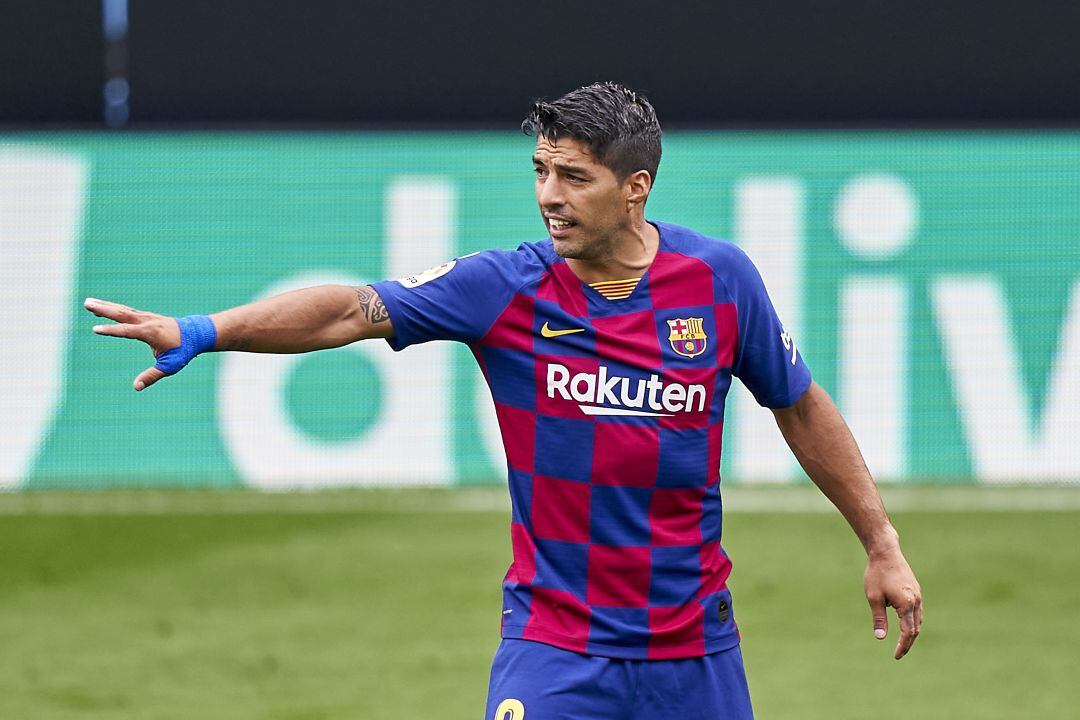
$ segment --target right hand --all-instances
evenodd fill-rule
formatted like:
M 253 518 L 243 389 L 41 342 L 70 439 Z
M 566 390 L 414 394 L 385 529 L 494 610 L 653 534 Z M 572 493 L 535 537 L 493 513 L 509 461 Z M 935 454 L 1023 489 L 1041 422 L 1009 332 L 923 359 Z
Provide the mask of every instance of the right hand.
M 147 344 L 155 357 L 169 349 L 177 347 L 181 344 L 180 328 L 175 319 L 168 316 L 137 310 L 120 304 L 88 297 L 84 302 L 84 307 L 96 316 L 113 320 L 117 324 L 97 325 L 92 329 L 97 334 L 138 340 Z M 167 375 L 152 365 L 139 374 L 133 382 L 134 389 L 139 392 Z

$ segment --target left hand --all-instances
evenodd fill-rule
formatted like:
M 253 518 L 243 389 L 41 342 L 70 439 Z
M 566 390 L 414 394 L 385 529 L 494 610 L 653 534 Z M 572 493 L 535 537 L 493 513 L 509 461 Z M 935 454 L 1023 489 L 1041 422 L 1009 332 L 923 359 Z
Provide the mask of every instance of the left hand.
M 894 607 L 899 619 L 900 633 L 894 656 L 899 661 L 911 648 L 919 634 L 923 619 L 922 595 L 920 586 L 901 550 L 897 547 L 886 552 L 870 552 L 864 578 L 865 594 L 872 610 L 874 635 L 879 639 L 884 639 L 888 633 L 887 607 Z

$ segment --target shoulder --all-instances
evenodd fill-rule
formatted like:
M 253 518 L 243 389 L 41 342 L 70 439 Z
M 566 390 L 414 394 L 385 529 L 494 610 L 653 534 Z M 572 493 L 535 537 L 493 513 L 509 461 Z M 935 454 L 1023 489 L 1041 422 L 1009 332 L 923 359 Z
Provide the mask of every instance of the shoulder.
M 483 285 L 493 290 L 508 286 L 521 287 L 539 278 L 550 264 L 542 242 L 521 244 L 517 249 L 488 249 L 460 256 L 417 274 L 398 279 L 396 283 L 407 289 L 413 289 L 425 285 L 448 287 L 458 287 Z
M 710 237 L 689 228 L 669 223 L 656 222 L 661 232 L 661 250 L 699 260 L 708 266 L 719 281 L 732 288 L 743 283 L 759 281 L 760 276 L 754 264 L 745 251 L 729 240 Z
M 485 271 L 497 273 L 509 280 L 520 280 L 523 284 L 540 277 L 550 265 L 553 254 L 550 241 L 523 243 L 513 250 L 499 249 L 492 249 L 476 252 L 457 258 L 454 262 L 473 271 Z

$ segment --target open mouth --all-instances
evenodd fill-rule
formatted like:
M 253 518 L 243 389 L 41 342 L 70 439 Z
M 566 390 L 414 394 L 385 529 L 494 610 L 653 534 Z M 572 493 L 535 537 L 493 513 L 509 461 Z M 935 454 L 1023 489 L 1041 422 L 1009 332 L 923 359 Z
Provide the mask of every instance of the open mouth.
M 548 218 L 548 225 L 550 230 L 554 233 L 559 233 L 567 230 L 575 225 L 575 223 L 571 221 L 557 218 Z

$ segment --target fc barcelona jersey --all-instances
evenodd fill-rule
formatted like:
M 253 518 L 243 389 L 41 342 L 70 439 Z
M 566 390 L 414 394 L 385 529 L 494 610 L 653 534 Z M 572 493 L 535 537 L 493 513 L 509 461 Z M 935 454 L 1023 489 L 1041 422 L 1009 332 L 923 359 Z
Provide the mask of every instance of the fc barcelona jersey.
M 435 339 L 468 343 L 490 387 L 506 451 L 511 501 L 513 561 L 504 579 L 503 637 L 535 640 L 582 653 L 637 659 L 693 657 L 727 649 L 739 642 L 727 581 L 732 564 L 721 546 L 722 519 L 719 474 L 725 401 L 733 375 L 739 377 L 763 407 L 792 406 L 810 385 L 810 373 L 777 316 L 755 267 L 738 247 L 671 224 L 656 223 L 661 237 L 654 261 L 628 297 L 611 301 L 580 280 L 547 240 L 463 257 L 420 275 L 373 285 L 388 309 L 396 335 L 388 341 L 395 350 Z

